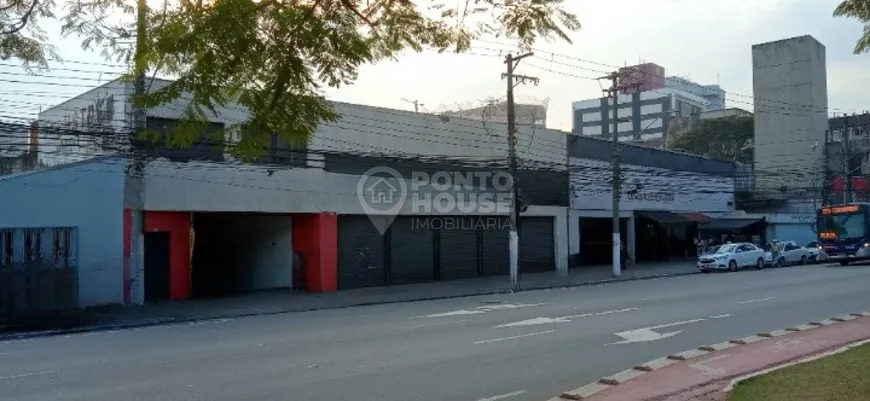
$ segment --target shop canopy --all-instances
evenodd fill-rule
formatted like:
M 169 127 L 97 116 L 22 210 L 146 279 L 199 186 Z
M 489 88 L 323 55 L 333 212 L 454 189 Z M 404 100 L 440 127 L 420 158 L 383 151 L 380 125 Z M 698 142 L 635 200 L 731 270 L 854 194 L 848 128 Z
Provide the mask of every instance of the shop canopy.
M 652 220 L 660 224 L 685 224 L 694 223 L 695 221 L 691 219 L 685 217 L 680 214 L 668 211 L 638 211 L 637 213 L 642 216 Z

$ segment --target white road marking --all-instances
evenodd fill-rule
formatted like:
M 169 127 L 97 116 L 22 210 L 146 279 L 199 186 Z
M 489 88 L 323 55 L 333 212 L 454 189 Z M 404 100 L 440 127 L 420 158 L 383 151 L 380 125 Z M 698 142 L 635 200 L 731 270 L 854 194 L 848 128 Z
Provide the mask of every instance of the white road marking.
M 434 323 L 411 326 L 402 327 L 399 329 L 415 329 L 429 327 L 440 326 L 452 324 L 457 324 L 467 322 L 467 320 L 463 319 L 464 320 L 449 321 Z
M 487 340 L 477 341 L 473 344 L 483 344 L 503 341 L 522 338 L 536 336 L 540 335 L 553 333 L 558 330 L 549 330 L 547 331 L 537 332 L 520 335 L 505 337 Z
M 736 302 L 735 304 L 747 304 L 751 303 L 768 301 L 774 299 L 774 297 L 765 297 L 767 298 L 754 299 L 743 301 Z
M 732 316 L 730 313 L 725 315 L 709 316 L 711 317 L 693 319 L 658 325 L 615 333 L 613 334 L 625 340 L 613 343 L 607 345 L 614 345 L 641 342 L 646 342 L 659 340 L 671 337 L 681 333 L 682 330 L 664 333 L 657 332 L 654 330 L 665 328 L 695 323 L 708 320 L 724 318 Z
M 21 378 L 36 376 L 41 375 L 50 374 L 54 372 L 52 371 L 41 371 L 43 372 L 25 373 L 6 376 L 0 376 L 0 380 L 5 380 Z
M 534 307 L 546 305 L 546 303 L 538 303 L 534 304 L 496 304 L 488 305 L 472 308 L 463 309 L 447 312 L 413 317 L 412 319 L 429 318 L 434 318 L 458 316 L 482 314 L 493 311 L 515 309 L 519 308 Z
M 0 342 L 0 345 L 14 344 L 21 343 L 26 343 L 34 341 L 33 339 L 23 339 L 19 340 L 15 340 L 7 341 Z
M 540 317 L 499 325 L 493 327 L 496 328 L 515 327 L 524 326 L 558 323 L 565 323 L 570 322 L 574 319 L 581 318 L 606 315 L 639 310 L 638 308 L 627 308 L 623 309 L 572 315 L 552 318 L 544 317 Z
M 3 352 L 0 352 L 0 355 L 6 355 L 23 353 L 34 352 L 37 350 L 35 349 L 26 349 L 22 350 L 15 350 Z
M 528 391 L 524 390 L 520 390 L 514 392 L 508 393 L 486 398 L 482 398 L 476 401 L 496 401 L 521 395 L 528 393 Z

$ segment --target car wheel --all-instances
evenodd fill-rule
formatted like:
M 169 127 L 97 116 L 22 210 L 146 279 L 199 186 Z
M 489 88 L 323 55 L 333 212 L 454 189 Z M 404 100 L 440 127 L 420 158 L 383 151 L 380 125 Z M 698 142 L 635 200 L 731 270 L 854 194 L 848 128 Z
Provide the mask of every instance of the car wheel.
M 734 272 L 737 271 L 737 265 L 736 261 L 733 260 L 729 262 L 728 269 L 730 272 Z
M 763 258 L 759 258 L 757 261 L 756 268 L 760 270 L 763 269 L 764 269 L 765 265 L 764 260 Z
M 781 257 L 777 259 L 775 266 L 779 268 L 784 267 L 785 265 L 785 259 L 782 257 Z
M 842 266 L 846 266 L 850 263 L 847 261 L 841 261 L 838 263 Z
M 808 256 L 805 255 L 801 256 L 800 264 L 803 265 L 805 265 L 807 262 L 807 257 Z

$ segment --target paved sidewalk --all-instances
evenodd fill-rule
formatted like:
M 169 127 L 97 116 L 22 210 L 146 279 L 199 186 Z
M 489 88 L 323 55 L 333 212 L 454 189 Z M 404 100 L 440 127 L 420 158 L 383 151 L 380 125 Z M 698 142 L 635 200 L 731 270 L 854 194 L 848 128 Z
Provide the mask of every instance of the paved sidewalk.
M 712 352 L 701 357 L 678 362 L 627 381 L 584 399 L 594 401 L 724 401 L 727 397 L 726 389 L 733 379 L 778 366 L 802 360 L 811 356 L 839 349 L 849 344 L 870 338 L 870 318 L 862 318 L 771 338 L 724 350 Z
M 179 322 L 340 308 L 368 305 L 418 301 L 504 293 L 510 291 L 508 276 L 493 276 L 480 278 L 430 283 L 375 287 L 317 294 L 293 292 L 289 290 L 274 290 L 218 298 L 159 303 L 140 306 L 111 307 L 94 309 L 87 317 L 90 324 L 73 329 L 20 333 L 0 332 L 0 339 L 74 332 L 113 329 Z M 694 262 L 677 262 L 637 265 L 625 270 L 619 279 L 613 278 L 610 266 L 594 266 L 573 268 L 567 278 L 554 272 L 521 275 L 520 280 L 522 290 L 530 290 L 596 284 L 612 282 L 693 274 L 697 272 Z

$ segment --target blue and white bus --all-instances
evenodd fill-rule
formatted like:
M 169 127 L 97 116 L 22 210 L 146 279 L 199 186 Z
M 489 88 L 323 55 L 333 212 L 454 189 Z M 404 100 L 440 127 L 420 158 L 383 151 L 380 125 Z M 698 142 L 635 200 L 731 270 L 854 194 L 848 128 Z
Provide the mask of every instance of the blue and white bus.
M 822 249 L 829 259 L 838 261 L 842 265 L 861 260 L 870 260 L 870 230 L 868 226 L 870 210 L 870 203 L 855 203 L 824 207 L 817 211 L 817 226 L 818 238 Z

